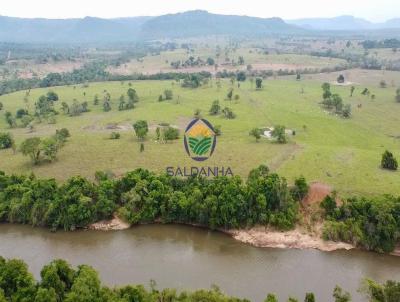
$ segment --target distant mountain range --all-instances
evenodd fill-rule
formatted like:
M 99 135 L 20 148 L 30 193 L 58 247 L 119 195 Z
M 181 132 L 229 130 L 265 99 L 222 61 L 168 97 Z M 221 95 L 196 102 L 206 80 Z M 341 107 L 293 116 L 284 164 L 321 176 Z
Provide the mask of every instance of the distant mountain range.
M 13 42 L 41 42 L 45 43 L 74 42 L 120 42 L 155 39 L 189 37 L 213 35 L 263 35 L 289 33 L 304 32 L 304 29 L 285 23 L 281 18 L 259 18 L 243 16 L 231 16 L 214 14 L 198 10 L 175 14 L 171 14 L 154 17 L 139 17 L 108 19 L 89 17 L 81 19 L 30 19 L 0 16 L 0 41 Z
M 135 17 L 108 19 L 89 17 L 78 19 L 45 19 L 41 18 L 31 19 L 0 16 L 0 42 L 39 43 L 90 43 L 113 42 L 125 42 L 143 40 L 159 39 L 182 38 L 215 35 L 221 35 L 254 37 L 271 35 L 312 33 L 313 31 L 330 30 L 356 30 L 394 28 L 400 28 L 400 18 L 377 24 L 350 16 L 343 16 L 335 18 L 325 18 L 290 20 L 286 21 L 279 18 L 260 18 L 244 16 L 211 14 L 206 11 L 197 10 L 181 13 L 164 15 L 156 17 Z
M 291 20 L 285 20 L 286 23 L 302 27 L 302 28 L 310 30 L 341 30 L 348 31 L 367 30 L 390 29 L 396 29 L 400 28 L 400 18 L 391 19 L 385 22 L 379 23 L 374 23 L 364 19 L 346 15 L 330 18 L 310 18 Z

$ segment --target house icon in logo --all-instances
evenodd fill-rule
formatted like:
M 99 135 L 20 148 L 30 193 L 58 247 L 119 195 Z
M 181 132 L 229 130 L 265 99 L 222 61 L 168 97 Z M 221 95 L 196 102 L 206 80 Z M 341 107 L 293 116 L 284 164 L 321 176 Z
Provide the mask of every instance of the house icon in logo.
M 184 138 L 184 143 L 185 149 L 188 155 L 194 160 L 199 161 L 203 161 L 208 159 L 213 153 L 215 149 L 216 145 L 216 135 L 213 127 L 207 120 L 203 119 L 193 119 L 188 125 L 185 131 Z

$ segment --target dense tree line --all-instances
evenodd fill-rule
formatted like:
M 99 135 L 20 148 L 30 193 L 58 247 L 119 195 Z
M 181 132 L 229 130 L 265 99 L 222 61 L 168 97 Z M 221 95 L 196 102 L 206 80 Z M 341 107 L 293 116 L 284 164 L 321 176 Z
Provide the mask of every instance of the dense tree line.
M 250 173 L 247 183 L 239 177 L 219 177 L 208 179 L 196 176 L 185 179 L 156 174 L 140 169 L 128 173 L 119 179 L 110 179 L 106 174 L 97 173 L 98 183 L 93 183 L 82 177 L 76 176 L 59 185 L 55 180 L 38 179 L 34 176 L 0 175 L 0 222 L 14 222 L 48 227 L 55 230 L 60 228 L 67 230 L 83 227 L 102 219 L 110 218 L 115 211 L 132 224 L 157 222 L 198 224 L 213 228 L 237 228 L 251 226 L 257 224 L 272 225 L 280 229 L 290 229 L 296 224 L 298 213 L 297 190 L 291 190 L 284 179 L 274 173 L 270 173 L 267 167 L 261 166 Z
M 400 237 L 400 198 L 385 196 L 378 198 L 352 198 L 345 201 L 339 206 L 336 205 L 335 197 L 327 196 L 320 205 L 325 209 L 326 220 L 323 232 L 324 239 L 348 242 L 366 249 L 381 252 L 389 252 L 393 251 Z
M 158 290 L 155 281 L 150 281 L 149 290 L 142 285 L 128 285 L 121 287 L 110 287 L 102 285 L 98 274 L 93 268 L 87 265 L 80 265 L 76 269 L 64 260 L 58 259 L 52 261 L 43 267 L 40 273 L 41 279 L 36 281 L 24 261 L 16 259 L 6 259 L 0 256 L 0 302 L 8 302 L 12 301 L 21 302 L 117 302 L 157 302 L 161 301 L 194 302 L 208 301 L 217 302 L 250 302 L 250 300 L 227 296 L 215 285 L 209 290 L 183 291 L 179 292 L 175 289 L 166 289 Z M 365 280 L 362 290 L 368 300 L 375 302 L 398 302 L 400 297 L 400 282 L 390 280 L 383 284 L 379 284 L 372 280 Z M 344 291 L 337 285 L 332 294 L 333 302 L 351 302 L 351 295 Z M 289 298 L 288 302 L 317 302 L 315 295 L 310 292 L 305 295 L 305 300 L 299 300 L 293 297 Z M 279 302 L 275 294 L 268 294 L 263 302 Z

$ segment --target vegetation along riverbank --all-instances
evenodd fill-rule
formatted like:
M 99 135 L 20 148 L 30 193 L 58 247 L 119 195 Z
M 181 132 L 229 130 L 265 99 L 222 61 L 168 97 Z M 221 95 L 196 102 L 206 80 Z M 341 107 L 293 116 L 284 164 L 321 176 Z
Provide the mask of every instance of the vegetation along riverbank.
M 239 176 L 208 179 L 197 177 L 193 177 L 185 179 L 156 174 L 144 169 L 138 169 L 128 173 L 119 178 L 113 178 L 102 172 L 96 173 L 96 183 L 82 177 L 76 176 L 59 185 L 54 179 L 37 179 L 34 175 L 24 176 L 0 174 L 0 221 L 46 227 L 55 230 L 61 229 L 72 230 L 79 228 L 86 228 L 93 223 L 110 218 L 115 214 L 131 225 L 147 223 L 180 223 L 204 226 L 216 230 L 248 229 L 258 226 L 263 226 L 279 231 L 293 230 L 299 225 L 311 229 L 320 228 L 320 236 L 325 240 L 348 243 L 369 250 L 380 252 L 393 252 L 399 239 L 400 223 L 400 198 L 390 196 L 374 197 L 353 197 L 338 203 L 334 196 L 328 195 L 313 213 L 306 213 L 301 201 L 307 194 L 309 186 L 303 177 L 298 177 L 292 187 L 288 185 L 285 179 L 275 173 L 271 173 L 265 165 L 252 170 L 245 183 Z M 250 242 L 237 234 L 235 238 Z

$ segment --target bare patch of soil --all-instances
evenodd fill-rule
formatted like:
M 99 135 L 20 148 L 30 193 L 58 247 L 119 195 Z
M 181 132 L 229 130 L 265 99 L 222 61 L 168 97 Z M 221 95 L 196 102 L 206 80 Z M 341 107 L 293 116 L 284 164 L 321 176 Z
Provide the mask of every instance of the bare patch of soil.
M 103 220 L 89 225 L 89 229 L 92 230 L 108 231 L 115 230 L 122 230 L 130 228 L 130 224 L 127 223 L 115 215 L 114 216 L 111 220 Z
M 310 184 L 309 191 L 306 197 L 302 200 L 303 205 L 309 205 L 317 203 L 320 203 L 326 196 L 331 194 L 333 190 L 332 191 L 332 187 L 326 184 L 318 182 L 314 182 Z
M 318 236 L 303 231 L 299 228 L 289 231 L 283 232 L 267 229 L 263 227 L 255 227 L 248 230 L 232 230 L 228 232 L 235 239 L 258 247 L 283 248 L 310 249 L 317 249 L 323 251 L 332 251 L 342 249 L 349 250 L 355 248 L 353 245 L 341 242 L 325 241 Z

